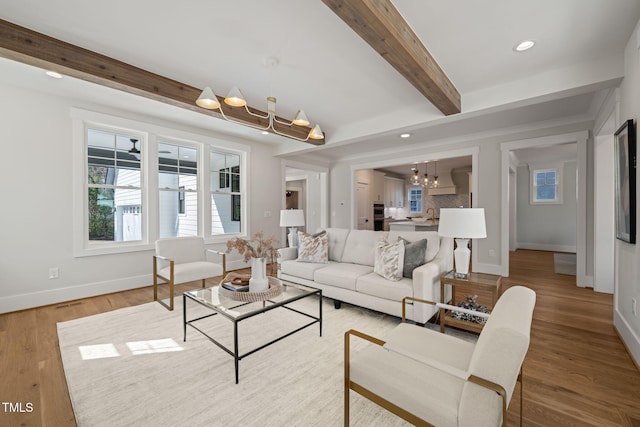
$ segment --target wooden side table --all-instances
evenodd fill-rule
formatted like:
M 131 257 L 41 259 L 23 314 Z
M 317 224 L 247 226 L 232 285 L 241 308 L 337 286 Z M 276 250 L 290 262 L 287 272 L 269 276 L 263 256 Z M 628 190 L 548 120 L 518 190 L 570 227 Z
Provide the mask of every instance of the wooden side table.
M 501 291 L 501 276 L 481 273 L 470 272 L 467 278 L 456 278 L 453 270 L 441 275 L 440 282 L 441 302 L 444 303 L 446 285 L 450 285 L 452 290 L 451 305 L 456 305 L 456 285 L 463 285 L 467 288 L 482 291 L 487 291 L 491 292 L 491 307 L 487 307 L 493 309 Z M 441 308 L 439 313 L 440 323 L 440 331 L 444 334 L 445 325 L 449 325 L 462 329 L 474 332 L 480 333 L 484 325 L 463 320 L 451 317 L 451 313 L 446 313 L 446 310 Z

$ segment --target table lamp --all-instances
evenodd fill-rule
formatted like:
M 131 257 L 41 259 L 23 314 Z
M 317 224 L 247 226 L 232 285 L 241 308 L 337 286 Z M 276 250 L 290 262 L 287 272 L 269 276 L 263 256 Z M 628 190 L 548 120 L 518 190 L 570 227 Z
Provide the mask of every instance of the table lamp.
M 476 238 L 487 238 L 484 208 L 441 208 L 438 233 L 442 236 L 455 238 L 457 247 L 454 252 L 455 264 L 455 277 L 460 278 L 467 278 L 469 273 L 470 255 L 471 252 L 468 247 L 469 239 Z
M 297 241 L 298 243 L 297 234 L 297 226 L 304 226 L 305 222 L 303 210 L 299 209 L 290 209 L 286 210 L 280 210 L 280 227 L 290 227 L 289 231 L 288 240 L 290 247 L 297 247 Z

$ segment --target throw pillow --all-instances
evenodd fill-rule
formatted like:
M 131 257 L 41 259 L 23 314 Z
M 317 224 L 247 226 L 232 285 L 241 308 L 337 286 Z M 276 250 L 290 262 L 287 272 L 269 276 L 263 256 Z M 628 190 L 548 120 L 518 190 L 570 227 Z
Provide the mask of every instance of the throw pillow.
M 415 242 L 411 242 L 399 236 L 398 240 L 404 243 L 405 250 L 403 270 L 403 277 L 412 278 L 412 274 L 414 269 L 424 264 L 425 264 L 425 256 L 427 248 L 427 239 L 422 239 Z
M 315 237 L 299 230 L 298 235 L 298 255 L 297 262 L 328 263 L 328 238 L 326 233 L 322 233 Z
M 404 243 L 401 241 L 394 243 L 390 243 L 385 240 L 381 240 L 376 243 L 375 249 L 374 272 L 379 275 L 389 280 L 398 281 L 402 279 L 403 275 L 404 256 L 405 250 Z

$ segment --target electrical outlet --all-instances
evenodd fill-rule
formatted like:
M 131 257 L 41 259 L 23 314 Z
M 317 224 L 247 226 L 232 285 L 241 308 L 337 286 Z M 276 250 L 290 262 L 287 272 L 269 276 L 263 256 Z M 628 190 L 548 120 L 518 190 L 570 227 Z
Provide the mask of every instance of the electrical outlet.
M 491 249 L 488 252 L 489 257 L 495 257 L 495 250 Z
M 54 267 L 49 269 L 49 279 L 55 279 L 59 278 L 59 269 L 58 267 Z
M 634 317 L 637 317 L 637 300 L 634 298 L 632 298 L 632 313 Z
M 264 218 L 271 218 L 272 214 L 271 215 L 271 211 L 264 211 Z

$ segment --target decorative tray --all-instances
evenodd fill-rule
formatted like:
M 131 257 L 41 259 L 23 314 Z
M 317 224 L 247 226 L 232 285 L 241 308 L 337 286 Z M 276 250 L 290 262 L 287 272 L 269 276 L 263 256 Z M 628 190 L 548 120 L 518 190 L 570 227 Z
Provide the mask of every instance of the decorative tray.
M 269 289 L 262 292 L 240 291 L 233 291 L 222 287 L 222 283 L 230 282 L 236 284 L 247 283 L 251 275 L 244 275 L 232 272 L 227 274 L 218 286 L 218 291 L 220 295 L 234 300 L 248 302 L 254 302 L 265 301 L 280 295 L 282 291 L 281 281 L 274 277 L 268 277 Z

